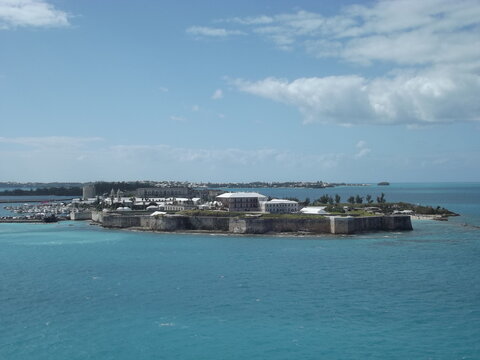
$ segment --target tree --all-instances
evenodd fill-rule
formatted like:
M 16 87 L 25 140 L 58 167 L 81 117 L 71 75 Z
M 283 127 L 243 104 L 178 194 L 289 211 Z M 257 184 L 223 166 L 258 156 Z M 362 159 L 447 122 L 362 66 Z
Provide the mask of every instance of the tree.
M 309 197 L 306 197 L 305 201 L 304 202 L 305 206 L 308 206 L 310 204 L 310 200 Z
M 329 205 L 333 205 L 334 203 L 334 199 L 331 197 L 328 198 L 328 203 Z
M 353 204 L 355 203 L 355 199 L 354 196 L 350 196 L 347 201 L 349 202 L 347 203 Z
M 329 202 L 330 197 L 327 195 L 322 195 L 319 199 L 318 201 L 322 204 L 328 204 Z
M 380 197 L 377 197 L 377 203 L 384 203 L 386 202 L 385 198 L 385 194 L 382 192 Z
M 366 194 L 366 200 L 368 204 L 371 204 L 373 202 L 372 197 L 369 193 L 367 196 Z
M 340 195 L 339 194 L 335 194 L 335 203 L 338 204 L 340 203 L 341 199 Z
M 356 195 L 355 200 L 356 203 L 358 204 L 362 204 L 363 202 L 363 197 L 359 196 L 361 195 Z

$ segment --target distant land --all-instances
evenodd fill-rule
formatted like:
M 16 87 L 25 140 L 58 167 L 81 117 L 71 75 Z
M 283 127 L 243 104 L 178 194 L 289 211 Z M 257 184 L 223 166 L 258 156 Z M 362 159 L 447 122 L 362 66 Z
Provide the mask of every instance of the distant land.
M 49 183 L 33 182 L 22 183 L 18 182 L 0 182 L 0 188 L 5 189 L 0 192 L 0 196 L 21 196 L 44 195 L 57 195 L 80 196 L 82 193 L 82 187 L 87 184 L 94 184 L 98 194 L 109 192 L 113 189 L 124 191 L 133 191 L 139 188 L 150 187 L 178 187 L 201 188 L 267 188 L 329 188 L 341 186 L 368 186 L 372 184 L 358 183 L 348 183 L 344 182 L 338 183 L 331 183 L 322 181 L 310 182 L 301 181 L 277 182 L 264 182 L 260 181 L 250 182 L 198 182 L 176 181 L 136 181 L 114 182 L 99 181 L 86 183 L 74 182 L 53 182 Z M 385 183 L 378 183 L 383 185 Z
M 324 188 L 342 186 L 368 186 L 371 184 L 359 183 L 347 183 L 343 182 L 339 183 L 332 183 L 320 181 L 312 182 L 265 182 L 258 181 L 254 182 L 242 183 L 244 182 L 234 183 L 230 182 L 226 183 L 201 183 L 197 186 L 201 186 L 213 188 L 262 188 L 266 187 L 275 188 Z
M 51 187 L 47 187 L 27 188 L 29 187 L 21 188 L 13 188 L 9 190 L 0 191 L 0 196 L 36 196 L 43 195 L 47 196 L 51 195 L 64 196 L 82 196 L 82 187 L 77 186 L 73 187 L 59 187 L 53 186 Z
M 67 188 L 74 187 L 80 187 L 84 184 L 80 182 L 50 182 L 46 183 L 40 182 L 24 182 L 26 183 L 18 182 L 0 182 L 0 188 L 22 189 L 25 188 L 42 188 L 63 187 Z

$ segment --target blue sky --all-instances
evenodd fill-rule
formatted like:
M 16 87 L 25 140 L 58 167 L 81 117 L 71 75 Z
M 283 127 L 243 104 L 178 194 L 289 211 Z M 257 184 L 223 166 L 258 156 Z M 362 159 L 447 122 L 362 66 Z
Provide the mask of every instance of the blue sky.
M 480 181 L 480 3 L 476 1 L 419 0 L 377 1 L 188 1 L 0 0 L 0 181 L 89 181 L 96 180 L 279 181 L 289 180 L 366 182 L 387 181 Z

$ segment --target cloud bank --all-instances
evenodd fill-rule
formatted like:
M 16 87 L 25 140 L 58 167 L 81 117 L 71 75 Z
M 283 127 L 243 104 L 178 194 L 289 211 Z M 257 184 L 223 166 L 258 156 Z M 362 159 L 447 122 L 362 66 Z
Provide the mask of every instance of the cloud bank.
M 421 173 L 426 179 L 452 181 L 457 177 L 445 163 L 454 164 L 455 169 L 468 173 L 473 182 L 478 172 L 471 170 L 479 168 L 479 159 L 476 153 L 453 153 L 447 150 L 432 154 L 417 154 L 413 155 L 398 153 L 394 155 L 378 154 L 370 149 L 370 145 L 362 139 L 355 144 L 345 144 L 335 151 L 329 152 L 305 152 L 274 148 L 241 149 L 232 147 L 222 148 L 199 148 L 176 146 L 165 144 L 139 145 L 133 144 L 109 144 L 106 139 L 96 138 L 60 136 L 56 137 L 0 137 L 0 173 L 3 177 L 0 181 L 74 181 L 146 179 L 163 179 L 201 181 L 244 181 L 267 180 L 291 181 L 293 175 L 308 180 L 345 181 L 346 177 L 353 181 L 376 181 L 385 177 L 386 173 L 403 181 L 414 181 Z M 356 174 L 356 178 L 351 178 L 352 173 Z
M 373 61 L 386 61 L 399 64 L 434 64 L 439 63 L 478 60 L 480 40 L 479 32 L 480 16 L 480 3 L 476 0 L 451 1 L 447 0 L 399 0 L 393 1 L 374 1 L 372 5 L 353 5 L 346 7 L 337 15 L 328 17 L 320 14 L 302 10 L 289 14 L 227 19 L 223 21 L 232 25 L 237 25 L 253 34 L 272 42 L 279 48 L 284 50 L 303 49 L 316 57 L 335 57 L 353 63 L 369 64 Z
M 216 100 L 222 99 L 224 95 L 223 96 L 223 92 L 222 89 L 216 89 L 213 94 L 212 93 L 211 99 Z
M 457 68 L 440 68 L 424 71 L 403 71 L 382 77 L 371 79 L 356 75 L 303 78 L 290 81 L 284 79 L 268 78 L 258 81 L 247 81 L 239 79 L 232 82 L 241 91 L 297 107 L 304 116 L 305 122 L 335 123 L 341 125 L 364 124 L 388 125 L 393 124 L 417 124 L 421 125 L 473 121 L 480 121 L 480 103 L 477 96 L 480 92 L 480 76 L 466 72 L 459 72 Z
M 292 13 L 224 19 L 220 20 L 230 31 L 240 31 L 273 44 L 276 48 L 286 51 L 304 51 L 311 56 L 353 66 L 354 73 L 336 76 L 289 79 L 270 77 L 258 80 L 237 79 L 231 82 L 241 91 L 296 107 L 303 114 L 305 123 L 318 122 L 344 125 L 361 124 L 405 124 L 412 126 L 445 123 L 479 121 L 480 108 L 477 96 L 480 92 L 480 2 L 473 0 L 452 1 L 448 0 L 384 0 L 374 2 L 369 5 L 360 4 L 347 6 L 336 15 L 328 16 L 302 10 Z M 384 73 L 374 70 L 378 75 L 362 75 L 363 70 L 371 68 L 381 63 Z
M 57 9 L 52 5 L 45 1 L 41 0 L 0 0 L 0 29 L 6 29 L 18 27 L 61 27 L 69 25 L 69 15 L 65 12 Z
M 337 168 L 344 159 L 352 158 L 354 154 L 332 153 L 304 153 L 272 148 L 244 149 L 231 147 L 225 148 L 193 148 L 160 144 L 145 145 L 129 144 L 108 144 L 106 140 L 98 138 L 50 137 L 0 137 L 0 173 L 13 179 L 36 179 L 40 180 L 65 179 L 65 173 L 73 179 L 88 180 L 93 173 L 97 178 L 110 178 L 114 177 L 136 179 L 140 177 L 163 178 L 169 174 L 177 178 L 191 179 L 192 175 L 197 179 L 212 180 L 258 179 L 258 177 L 278 177 L 278 169 L 282 169 L 281 176 L 289 178 L 291 173 L 300 170 L 311 172 L 312 165 L 319 171 L 325 171 Z M 5 178 L 0 180 L 5 181 L 10 180 Z M 284 169 L 291 169 L 287 173 Z
M 35 149 L 46 149 L 61 150 L 77 148 L 81 148 L 89 144 L 103 141 L 103 138 L 99 137 L 81 137 L 59 136 L 49 136 L 45 137 L 0 137 L 0 144 L 10 144 L 19 145 Z
M 242 35 L 246 33 L 238 30 L 229 30 L 222 28 L 217 28 L 201 26 L 193 26 L 186 29 L 186 33 L 197 37 L 203 37 L 224 38 L 233 35 Z

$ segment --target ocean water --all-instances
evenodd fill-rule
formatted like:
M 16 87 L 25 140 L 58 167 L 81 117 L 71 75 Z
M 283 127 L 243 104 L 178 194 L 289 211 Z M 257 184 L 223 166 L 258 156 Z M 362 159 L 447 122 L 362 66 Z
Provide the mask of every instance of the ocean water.
M 0 224 L 0 359 L 480 359 L 480 231 L 476 224 L 480 216 L 480 185 L 472 185 L 471 196 L 462 197 L 463 192 L 445 185 L 434 190 L 427 185 L 422 193 L 416 186 L 405 190 L 405 198 L 418 191 L 418 198 L 428 198 L 431 192 L 437 192 L 436 202 L 466 210 L 468 214 L 449 222 L 414 221 L 414 232 L 382 233 L 349 236 L 296 237 L 195 235 L 165 234 L 108 230 L 82 222 L 64 222 L 53 224 Z

